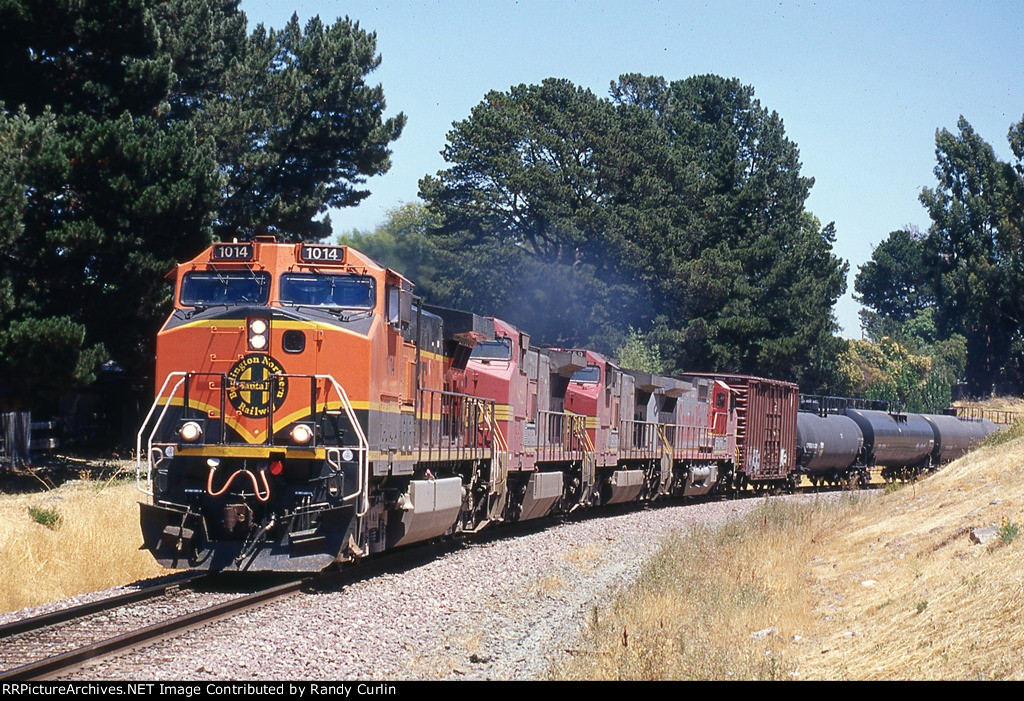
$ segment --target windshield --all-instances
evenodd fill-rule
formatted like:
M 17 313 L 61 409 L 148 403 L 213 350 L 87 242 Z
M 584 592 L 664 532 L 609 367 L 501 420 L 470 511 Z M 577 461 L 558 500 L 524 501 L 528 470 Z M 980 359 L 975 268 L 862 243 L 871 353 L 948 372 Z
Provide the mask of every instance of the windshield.
M 590 365 L 585 368 L 579 370 L 574 373 L 571 378 L 571 381 L 582 383 L 596 383 L 600 382 L 601 375 L 599 366 L 594 365 Z
M 470 357 L 473 359 L 484 360 L 499 360 L 506 361 L 511 359 L 511 349 L 512 343 L 510 338 L 500 338 L 493 341 L 486 341 L 478 343 L 474 346 Z
M 181 285 L 180 304 L 188 306 L 251 304 L 265 304 L 268 300 L 270 276 L 267 272 L 241 271 L 220 272 L 212 271 L 203 272 L 189 272 L 185 274 Z
M 363 309 L 372 309 L 375 305 L 375 281 L 372 277 L 351 275 L 285 274 L 281 278 L 280 302 L 308 306 L 318 306 Z

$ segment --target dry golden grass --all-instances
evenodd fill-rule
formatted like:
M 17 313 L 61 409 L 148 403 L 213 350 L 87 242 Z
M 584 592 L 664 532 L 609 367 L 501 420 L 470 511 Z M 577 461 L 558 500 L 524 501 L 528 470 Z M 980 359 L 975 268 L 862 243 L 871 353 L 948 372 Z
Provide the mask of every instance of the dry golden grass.
M 148 552 L 137 550 L 141 544 L 137 502 L 141 496 L 135 488 L 134 481 L 114 483 L 82 481 L 66 484 L 57 489 L 33 494 L 0 495 L 0 560 L 3 564 L 3 582 L 0 588 L 0 611 L 5 612 L 168 573 L 156 563 Z M 60 522 L 54 529 L 37 523 L 30 514 L 30 508 L 58 514 Z
M 831 679 L 1024 679 L 1024 627 L 1020 626 L 1024 595 L 1024 537 L 1005 544 L 999 537 L 987 545 L 972 544 L 968 533 L 974 528 L 1021 522 L 1024 517 L 1024 441 L 1017 439 L 1006 444 L 980 449 L 923 482 L 902 489 L 857 509 L 810 570 L 809 586 L 817 593 L 817 614 L 824 624 L 821 636 L 808 644 L 798 666 L 800 677 Z
M 1001 445 L 981 448 L 924 481 L 859 500 L 845 499 L 834 505 L 767 504 L 751 516 L 715 532 L 701 531 L 668 541 L 637 582 L 607 610 L 594 611 L 580 651 L 553 667 L 551 677 L 565 679 L 1024 679 L 1024 534 L 1008 543 L 998 536 L 983 546 L 970 542 L 971 529 L 1001 525 L 1009 538 L 1015 525 L 1024 532 L 1024 437 Z
M 846 507 L 822 503 L 800 508 L 777 500 L 768 501 L 749 518 L 728 524 L 719 530 L 700 529 L 684 537 L 672 536 L 652 559 L 635 585 L 619 597 L 608 611 L 594 609 L 582 648 L 552 668 L 551 678 L 611 680 L 628 679 L 773 679 L 787 677 L 794 667 L 787 657 L 787 642 L 813 628 L 813 598 L 803 585 L 805 565 L 835 512 Z
M 554 596 L 565 590 L 565 581 L 557 574 L 547 574 L 538 578 L 530 584 L 528 588 L 531 593 L 540 596 Z
M 585 572 L 592 572 L 598 569 L 601 564 L 605 549 L 599 545 L 591 543 L 583 546 L 578 547 L 565 554 L 564 559 L 578 569 Z
M 1024 398 L 1020 397 L 1006 396 L 1000 396 L 978 401 L 970 400 L 959 400 L 952 403 L 957 407 L 977 407 L 989 410 L 998 411 L 1006 411 L 1024 413 Z

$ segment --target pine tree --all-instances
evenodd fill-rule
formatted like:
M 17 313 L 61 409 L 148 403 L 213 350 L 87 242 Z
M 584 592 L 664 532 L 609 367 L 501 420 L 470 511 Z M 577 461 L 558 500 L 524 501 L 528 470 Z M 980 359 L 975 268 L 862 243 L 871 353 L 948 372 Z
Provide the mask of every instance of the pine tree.
M 821 354 L 835 349 L 833 305 L 845 289 L 846 264 L 832 253 L 836 232 L 803 209 L 813 179 L 801 176 L 798 148 L 786 137 L 781 118 L 760 106 L 749 86 L 713 75 L 678 81 L 629 74 L 611 85 L 611 99 L 602 99 L 561 79 L 489 93 L 465 120 L 455 124 L 444 152 L 449 167 L 420 181 L 421 195 L 443 222 L 435 232 L 442 250 L 456 251 L 463 264 L 449 269 L 478 313 L 509 314 L 512 322 L 532 330 L 536 341 L 555 344 L 566 337 L 610 352 L 622 342 L 630 325 L 650 331 L 665 358 L 678 370 L 720 370 L 824 381 L 832 369 Z
M 149 371 L 153 338 L 171 297 L 164 275 L 176 261 L 195 255 L 217 235 L 234 238 L 268 230 L 290 239 L 320 239 L 330 231 L 326 208 L 353 204 L 366 196 L 365 178 L 389 168 L 388 144 L 400 134 L 405 116 L 383 119 L 383 91 L 364 82 L 381 60 L 375 53 L 375 36 L 346 18 L 327 27 L 314 17 L 302 31 L 296 17 L 281 31 L 256 28 L 249 36 L 237 0 L 126 0 L 114 3 L 88 3 L 77 0 L 4 0 L 0 5 L 0 192 L 0 373 L 8 377 L 32 374 L 56 387 L 87 381 L 107 356 L 133 374 Z M 61 348 L 61 368 L 30 366 L 48 348 Z M 23 385 L 6 384 L 11 401 L 38 401 Z

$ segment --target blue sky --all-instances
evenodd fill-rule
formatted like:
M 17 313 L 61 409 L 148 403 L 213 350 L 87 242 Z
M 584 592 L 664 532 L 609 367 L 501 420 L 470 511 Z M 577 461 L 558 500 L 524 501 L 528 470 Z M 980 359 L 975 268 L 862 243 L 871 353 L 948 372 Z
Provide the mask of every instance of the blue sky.
M 762 105 L 781 114 L 789 138 L 800 147 L 803 174 L 816 179 L 806 206 L 824 222 L 837 223 L 837 254 L 850 262 L 849 290 L 835 310 L 846 337 L 859 337 L 858 306 L 852 299 L 853 276 L 888 232 L 909 224 L 925 230 L 930 222 L 917 197 L 922 187 L 934 186 L 934 136 L 939 127 L 954 131 L 962 114 L 1004 160 L 1010 157 L 1005 134 L 1024 114 L 1024 3 L 1014 0 L 999 2 L 935 1 L 782 2 L 723 0 L 712 2 L 619 2 L 477 0 L 311 2 L 304 0 L 241 0 L 251 26 L 281 27 L 296 11 L 303 22 L 315 14 L 327 22 L 345 14 L 376 34 L 383 64 L 369 79 L 383 85 L 390 113 L 405 112 L 409 124 L 393 148 L 393 169 L 367 183 L 373 194 L 359 207 L 330 212 L 335 232 L 373 228 L 390 208 L 416 198 L 418 179 L 445 166 L 440 154 L 452 122 L 465 118 L 486 92 L 560 76 L 606 97 L 609 83 L 622 73 L 636 72 L 676 79 L 708 72 L 736 78 L 752 86 Z

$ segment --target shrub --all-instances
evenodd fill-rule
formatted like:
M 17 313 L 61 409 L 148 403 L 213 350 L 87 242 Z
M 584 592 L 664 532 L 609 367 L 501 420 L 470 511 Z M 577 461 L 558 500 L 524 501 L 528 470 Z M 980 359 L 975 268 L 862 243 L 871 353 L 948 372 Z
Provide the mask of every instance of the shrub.
M 1012 542 L 1020 535 L 1021 523 L 1004 516 L 1001 521 L 997 534 L 1002 542 L 1008 544 Z
M 31 518 L 37 523 L 53 530 L 57 530 L 62 525 L 62 516 L 56 509 L 50 508 L 42 508 L 34 506 L 30 506 L 28 510 Z
M 984 446 L 998 446 L 1020 437 L 1024 435 L 1024 420 L 1019 420 L 1010 426 L 990 434 L 986 438 L 982 444 Z

